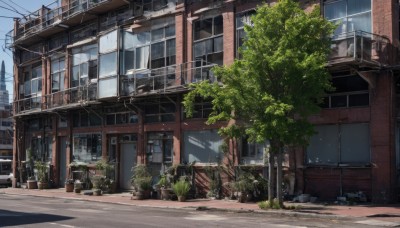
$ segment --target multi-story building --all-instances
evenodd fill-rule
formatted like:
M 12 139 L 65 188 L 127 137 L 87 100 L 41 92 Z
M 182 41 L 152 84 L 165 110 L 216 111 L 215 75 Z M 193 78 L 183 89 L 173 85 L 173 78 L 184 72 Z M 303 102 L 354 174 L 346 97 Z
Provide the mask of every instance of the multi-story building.
M 12 125 L 11 106 L 9 100 L 9 94 L 7 88 L 6 89 L 5 66 L 4 61 L 2 61 L 0 71 L 0 159 L 12 159 L 12 140 L 13 136 L 12 129 Z
M 7 46 L 13 49 L 15 58 L 14 116 L 16 125 L 14 135 L 14 169 L 26 159 L 26 151 L 31 151 L 34 158 L 51 162 L 53 169 L 53 182 L 62 187 L 70 162 L 77 161 L 92 164 L 102 158 L 116 162 L 116 179 L 121 189 L 130 188 L 131 167 L 137 163 L 147 163 L 155 176 L 167 166 L 196 161 L 197 185 L 204 188 L 204 166 L 213 165 L 222 159 L 221 146 L 225 140 L 217 134 L 217 129 L 227 123 L 210 126 L 204 123 L 210 111 L 210 103 L 200 100 L 195 106 L 196 112 L 194 118 L 186 118 L 181 103 L 190 83 L 206 80 L 215 80 L 210 69 L 213 65 L 231 64 L 239 55 L 237 51 L 245 34 L 243 27 L 260 1 L 241 0 L 62 0 L 15 21 L 14 30 L 7 35 Z M 316 4 L 321 4 L 321 13 L 329 20 L 340 23 L 332 41 L 332 53 L 327 65 L 332 75 L 332 82 L 337 89 L 326 97 L 321 113 L 311 118 L 318 132 L 311 140 L 310 145 L 303 149 L 294 149 L 289 152 L 288 175 L 296 180 L 294 193 L 309 193 L 324 199 L 332 199 L 345 193 L 362 191 L 373 201 L 393 201 L 397 195 L 399 160 L 397 116 L 397 46 L 399 35 L 399 7 L 397 1 L 365 0 L 301 1 L 306 11 Z M 227 140 L 234 165 L 264 166 L 265 145 L 249 143 L 245 139 L 237 141 Z

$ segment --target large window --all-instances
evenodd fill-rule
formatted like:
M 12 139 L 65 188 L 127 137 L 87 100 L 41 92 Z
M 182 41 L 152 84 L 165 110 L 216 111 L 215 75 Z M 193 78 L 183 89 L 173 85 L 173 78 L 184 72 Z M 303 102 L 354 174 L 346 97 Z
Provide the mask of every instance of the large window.
M 138 123 L 138 117 L 135 113 L 131 112 L 121 112 L 119 113 L 108 113 L 106 116 L 106 125 L 114 125 L 125 124 L 129 124 Z
M 51 75 L 52 85 L 51 89 L 52 93 L 65 90 L 64 89 L 65 67 L 65 60 L 62 56 L 61 58 L 52 59 L 51 62 Z
M 102 120 L 98 115 L 93 113 L 89 113 L 85 111 L 81 111 L 83 112 L 75 112 L 72 114 L 73 120 L 72 118 L 73 123 L 73 127 L 84 127 L 95 126 L 99 126 L 102 124 Z
M 100 36 L 99 47 L 99 88 L 98 92 L 99 94 L 99 98 L 117 96 L 117 58 L 118 36 L 118 32 L 119 31 L 115 30 L 101 37 Z
M 306 163 L 316 165 L 326 165 L 349 164 L 358 164 L 367 165 L 370 161 L 370 140 L 369 125 L 365 123 L 358 123 L 354 124 L 326 125 L 316 126 L 315 129 L 318 133 L 311 137 L 310 143 L 307 149 Z
M 173 155 L 173 136 L 171 132 L 149 132 L 147 135 L 147 158 L 149 162 L 156 163 L 172 163 Z
M 72 61 L 71 84 L 71 88 L 75 87 L 88 85 L 91 79 L 97 79 L 97 53 L 98 51 L 97 44 L 90 44 L 92 45 L 87 45 L 77 48 L 73 48 L 72 51 L 73 56 Z
M 167 122 L 171 122 L 175 121 L 175 116 L 176 108 L 175 104 L 169 101 L 165 101 L 163 100 L 159 102 L 157 100 L 156 103 L 152 104 L 145 104 L 143 105 L 143 109 L 145 113 L 144 118 L 144 122 L 146 123 Z
M 221 161 L 223 154 L 221 148 L 223 143 L 223 139 L 218 134 L 217 130 L 205 130 L 201 131 L 185 131 L 183 135 L 184 135 L 184 142 L 185 162 L 215 163 Z
M 241 142 L 241 159 L 240 157 L 241 164 L 265 164 L 264 159 L 266 152 L 268 148 L 268 142 L 262 143 L 248 142 L 247 138 L 243 138 Z
M 237 54 L 235 55 L 239 58 L 241 58 L 241 56 L 238 50 L 239 50 L 239 48 L 243 46 L 244 40 L 246 36 L 246 31 L 245 33 L 244 26 L 246 25 L 250 25 L 252 24 L 251 20 L 251 16 L 255 14 L 255 11 L 253 10 L 245 12 L 236 15 L 236 48 Z
M 52 159 L 52 138 L 51 136 L 47 136 L 45 137 L 34 137 L 31 139 L 29 151 L 30 151 L 32 158 L 36 161 L 51 161 Z
M 150 69 L 155 69 L 168 66 L 175 65 L 176 61 L 175 26 L 174 22 L 170 20 L 167 26 L 159 28 L 155 27 L 150 31 L 144 31 L 133 33 L 126 31 L 124 31 L 122 36 L 123 50 L 121 54 L 121 60 L 120 64 L 121 70 L 121 74 L 131 74 L 135 71 Z
M 101 134 L 74 134 L 73 137 L 73 161 L 84 162 L 91 163 L 102 159 L 102 147 Z
M 199 66 L 214 64 L 223 65 L 223 18 L 220 14 L 220 16 L 213 17 L 206 19 L 199 20 L 194 22 L 193 27 L 193 46 L 194 60 L 196 61 L 196 65 Z
M 371 32 L 371 0 L 326 0 L 324 3 L 324 14 L 327 19 L 333 22 L 340 23 L 339 26 L 335 32 L 336 35 L 343 33 L 359 30 L 367 32 Z
M 334 91 L 330 92 L 328 96 L 324 99 L 324 103 L 321 106 L 324 108 L 329 108 L 352 107 L 360 107 L 369 105 L 369 87 L 367 82 L 358 75 L 351 75 L 349 76 L 333 76 L 332 80 L 332 84 L 335 89 Z
M 24 79 L 24 91 L 25 97 L 37 96 L 41 96 L 42 86 L 42 66 L 41 61 L 40 63 L 32 65 L 28 67 L 25 67 L 23 71 Z

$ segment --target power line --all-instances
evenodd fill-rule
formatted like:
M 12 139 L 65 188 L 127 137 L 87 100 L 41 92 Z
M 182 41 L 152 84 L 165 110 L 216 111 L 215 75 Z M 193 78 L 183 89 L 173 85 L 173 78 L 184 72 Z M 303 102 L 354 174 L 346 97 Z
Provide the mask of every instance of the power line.
M 6 18 L 13 19 L 17 17 L 6 16 L 2 16 L 0 15 L 1 18 Z
M 25 16 L 25 15 L 20 13 L 20 12 L 17 11 L 3 6 L 0 6 L 0 8 L 1 8 L 14 12 L 23 16 L 24 18 Z
M 20 14 L 21 14 L 19 11 L 12 6 L 5 2 L 6 1 L 0 0 L 0 2 L 2 2 L 13 9 L 14 10 Z
M 33 13 L 31 12 L 25 8 L 16 3 L 12 0 L 9 0 L 9 1 L 18 7 L 28 12 L 29 13 Z

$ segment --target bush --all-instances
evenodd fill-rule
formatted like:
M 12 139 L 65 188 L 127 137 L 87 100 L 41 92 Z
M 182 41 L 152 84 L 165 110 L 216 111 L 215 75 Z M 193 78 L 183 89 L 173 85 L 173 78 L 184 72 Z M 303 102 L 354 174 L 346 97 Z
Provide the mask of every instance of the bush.
M 41 161 L 35 161 L 34 166 L 36 170 L 37 168 L 37 173 L 38 181 L 41 182 L 45 182 L 47 181 L 48 167 L 46 163 Z
M 146 166 L 141 164 L 132 168 L 133 174 L 131 178 L 131 184 L 138 190 L 149 190 L 153 187 L 151 185 L 152 181 L 152 177 L 150 173 L 148 171 Z
M 190 183 L 188 181 L 181 179 L 172 186 L 173 188 L 174 193 L 178 196 L 186 196 L 188 193 L 190 189 Z

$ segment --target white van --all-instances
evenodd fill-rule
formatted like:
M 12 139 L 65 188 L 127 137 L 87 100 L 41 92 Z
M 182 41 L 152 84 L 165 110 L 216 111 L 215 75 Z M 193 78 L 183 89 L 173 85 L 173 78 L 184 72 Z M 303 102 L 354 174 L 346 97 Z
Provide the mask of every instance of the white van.
M 13 175 L 12 172 L 12 160 L 8 159 L 0 159 L 0 185 L 2 185 L 11 186 L 12 182 Z

